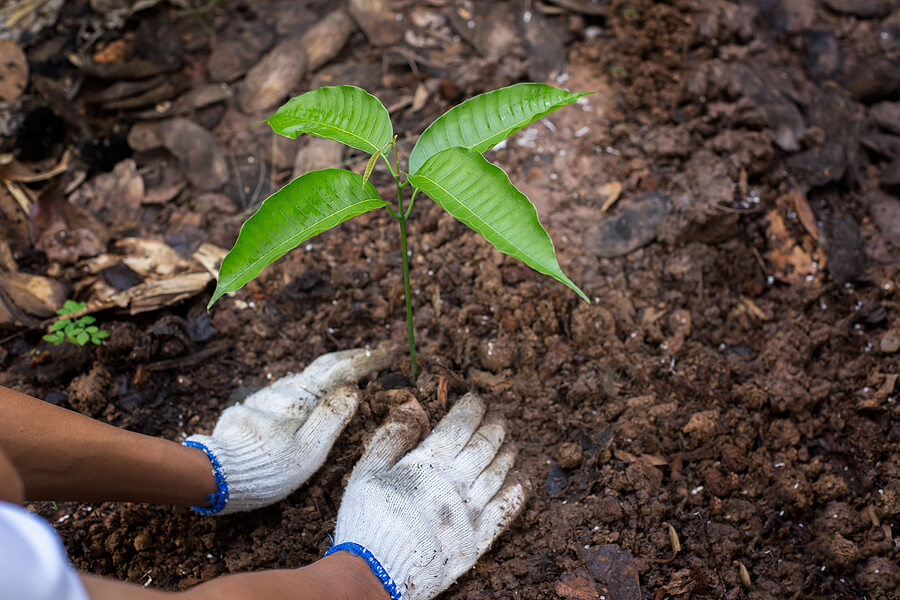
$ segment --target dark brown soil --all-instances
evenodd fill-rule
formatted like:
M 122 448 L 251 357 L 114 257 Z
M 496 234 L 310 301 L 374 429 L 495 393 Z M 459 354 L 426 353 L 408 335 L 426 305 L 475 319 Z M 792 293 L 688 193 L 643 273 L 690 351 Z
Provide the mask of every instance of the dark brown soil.
M 434 425 L 458 396 L 474 388 L 507 420 L 534 490 L 523 515 L 476 566 L 444 598 L 595 598 L 612 584 L 583 575 L 599 547 L 612 544 L 631 553 L 641 586 L 609 591 L 611 598 L 900 598 L 900 414 L 896 400 L 898 312 L 898 188 L 891 184 L 894 134 L 873 120 L 873 105 L 898 101 L 900 12 L 866 18 L 829 10 L 850 2 L 683 0 L 663 4 L 645 0 L 610 0 L 594 15 L 567 12 L 555 18 L 567 52 L 568 89 L 598 92 L 523 132 L 489 155 L 534 202 L 556 245 L 563 270 L 595 301 L 589 306 L 565 288 L 500 254 L 429 201 L 416 202 L 410 233 L 417 336 L 423 372 L 415 391 Z M 170 308 L 137 316 L 103 315 L 112 336 L 103 348 L 37 365 L 29 353 L 41 337 L 35 330 L 2 343 L 3 384 L 91 413 L 115 425 L 172 439 L 211 429 L 223 406 L 332 350 L 384 344 L 399 350 L 393 369 L 368 383 L 364 404 L 319 473 L 283 503 L 252 513 L 207 519 L 183 509 L 138 505 L 33 504 L 58 530 L 78 568 L 165 589 L 182 589 L 225 573 L 305 564 L 320 557 L 329 542 L 346 477 L 395 396 L 383 393 L 407 373 L 398 229 L 386 214 L 368 214 L 347 223 L 291 253 L 206 316 L 207 293 Z M 405 59 L 375 49 L 357 32 L 337 58 L 296 86 L 296 93 L 327 82 L 362 84 L 389 106 L 424 82 L 432 90 L 421 112 L 400 111 L 395 126 L 407 151 L 429 120 L 465 96 L 523 79 L 531 62 L 524 51 L 488 60 L 460 41 L 453 59 L 411 73 Z M 187 244 L 209 241 L 231 247 L 241 215 L 202 214 L 183 196 L 171 205 L 152 206 L 139 227 Z M 248 131 L 230 100 L 224 118 L 212 131 L 228 153 L 269 152 L 272 137 L 262 127 Z M 253 10 L 224 1 L 203 18 L 222 36 L 230 18 L 248 19 Z M 195 44 L 184 70 L 201 83 L 209 44 Z M 620 182 L 623 196 L 605 215 L 601 210 L 607 183 Z M 187 367 L 183 361 L 212 346 L 213 351 Z M 882 75 L 871 81 L 872 61 L 882 61 Z M 521 18 L 517 2 L 497 4 Z M 90 402 L 101 392 L 110 399 L 104 406 Z M 406 1 L 405 11 L 432 5 Z

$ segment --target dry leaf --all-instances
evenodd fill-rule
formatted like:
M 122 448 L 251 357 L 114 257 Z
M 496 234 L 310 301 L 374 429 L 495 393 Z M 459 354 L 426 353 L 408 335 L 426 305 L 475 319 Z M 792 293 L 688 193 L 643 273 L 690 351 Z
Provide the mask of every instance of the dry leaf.
M 802 190 L 795 189 L 787 194 L 793 201 L 795 210 L 801 223 L 809 234 L 817 241 L 819 240 L 819 230 L 817 222 L 813 213 Z

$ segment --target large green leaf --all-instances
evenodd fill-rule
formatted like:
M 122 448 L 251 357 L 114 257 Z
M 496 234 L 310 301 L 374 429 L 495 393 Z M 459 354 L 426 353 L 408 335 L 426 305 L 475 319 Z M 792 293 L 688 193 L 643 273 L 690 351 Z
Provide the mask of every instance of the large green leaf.
M 520 260 L 537 271 L 550 276 L 565 284 L 587 301 L 588 297 L 564 274 L 559 266 L 551 239 L 540 223 L 535 209 L 527 197 L 514 187 L 505 172 L 489 162 L 478 152 L 466 148 L 454 147 L 440 152 L 429 158 L 415 174 L 409 176 L 410 183 L 428 195 L 452 215 L 483 236 L 500 251 Z
M 470 148 L 481 154 L 506 138 L 540 118 L 589 94 L 576 94 L 542 83 L 520 83 L 476 96 L 452 108 L 437 119 L 423 132 L 412 151 L 409 160 L 409 174 L 415 174 L 429 158 L 440 151 L 456 146 Z
M 223 294 L 237 290 L 260 273 L 261 270 L 306 240 L 360 214 L 390 204 L 381 199 L 371 182 L 364 184 L 360 175 L 342 169 L 325 169 L 310 172 L 294 180 L 265 200 L 256 213 L 244 223 L 234 246 L 224 259 L 220 270 L 216 289 L 209 303 L 210 307 Z
M 337 141 L 371 154 L 377 153 L 388 145 L 393 136 L 392 127 L 388 111 L 378 99 L 359 87 L 343 85 L 319 88 L 291 99 L 266 120 L 275 132 L 293 139 L 305 133 Z

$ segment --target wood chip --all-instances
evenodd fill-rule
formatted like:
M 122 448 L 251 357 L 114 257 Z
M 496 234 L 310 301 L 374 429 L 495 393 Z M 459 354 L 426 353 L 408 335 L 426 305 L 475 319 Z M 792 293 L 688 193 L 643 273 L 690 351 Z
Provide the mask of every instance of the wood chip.
M 12 181 L 4 181 L 4 182 L 9 193 L 13 196 L 25 215 L 29 215 L 34 201 L 34 198 L 31 192 Z
M 739 571 L 741 580 L 743 585 L 746 589 L 751 589 L 752 585 L 749 573 L 745 566 L 740 562 L 738 562 Z
M 766 322 L 771 320 L 771 316 L 764 311 L 754 302 L 750 299 L 742 296 L 741 301 L 742 304 L 750 314 L 759 319 Z
M 598 193 L 599 198 L 602 202 L 600 210 L 603 213 L 607 212 L 613 205 L 620 196 L 622 191 L 622 184 L 617 181 L 613 181 L 600 186 Z
M 670 540 L 671 545 L 673 550 L 673 557 L 678 554 L 681 550 L 680 540 L 676 531 L 671 524 L 666 523 Z

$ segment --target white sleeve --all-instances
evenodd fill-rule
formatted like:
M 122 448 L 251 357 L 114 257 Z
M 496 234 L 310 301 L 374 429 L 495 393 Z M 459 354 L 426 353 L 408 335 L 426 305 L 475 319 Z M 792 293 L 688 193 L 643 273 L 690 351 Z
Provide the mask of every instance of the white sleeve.
M 41 518 L 14 504 L 0 502 L 0 588 L 2 597 L 17 600 L 88 600 L 87 594 L 74 568 L 69 561 L 61 541 L 53 528 Z

